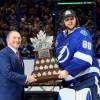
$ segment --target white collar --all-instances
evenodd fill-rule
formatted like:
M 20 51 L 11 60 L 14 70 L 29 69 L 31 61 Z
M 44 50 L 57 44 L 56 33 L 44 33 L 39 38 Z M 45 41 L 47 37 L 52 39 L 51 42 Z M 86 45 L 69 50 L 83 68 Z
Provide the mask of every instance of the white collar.
M 75 31 L 75 30 L 79 28 L 78 26 L 77 28 L 75 27 L 74 29 L 66 34 L 67 30 L 65 30 L 67 29 L 63 30 L 64 35 L 66 36 L 70 34 Z
M 8 44 L 9 49 L 10 47 L 14 52 L 15 54 L 18 50 L 9 45 Z

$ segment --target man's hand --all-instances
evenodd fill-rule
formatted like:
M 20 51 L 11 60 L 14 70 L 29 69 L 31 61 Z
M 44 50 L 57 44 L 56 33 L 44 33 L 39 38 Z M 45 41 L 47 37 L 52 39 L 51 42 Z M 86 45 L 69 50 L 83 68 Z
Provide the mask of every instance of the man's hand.
M 35 76 L 36 75 L 31 75 L 27 76 L 27 82 L 30 83 L 36 82 L 37 80 Z
M 67 77 L 69 75 L 68 71 L 64 70 L 61 70 L 57 73 L 59 74 L 58 77 L 59 79 L 63 79 Z

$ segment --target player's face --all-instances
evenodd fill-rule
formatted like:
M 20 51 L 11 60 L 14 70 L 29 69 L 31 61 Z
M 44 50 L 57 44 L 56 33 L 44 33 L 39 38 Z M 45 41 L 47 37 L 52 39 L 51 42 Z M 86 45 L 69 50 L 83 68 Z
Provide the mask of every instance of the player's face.
M 12 46 L 13 48 L 18 49 L 21 43 L 21 37 L 19 33 L 18 32 L 14 32 L 10 34 L 8 40 L 7 41 L 8 45 Z
M 67 28 L 71 30 L 76 26 L 76 17 L 67 17 L 64 19 L 64 23 Z

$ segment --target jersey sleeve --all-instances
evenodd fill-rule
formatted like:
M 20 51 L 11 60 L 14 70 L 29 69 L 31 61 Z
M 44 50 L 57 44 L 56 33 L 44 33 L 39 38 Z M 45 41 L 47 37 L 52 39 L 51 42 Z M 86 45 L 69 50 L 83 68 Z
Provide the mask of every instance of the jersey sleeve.
M 92 44 L 91 37 L 88 31 L 84 30 L 80 30 L 79 36 L 75 47 L 75 50 L 73 58 L 70 62 L 69 66 L 66 67 L 66 70 L 73 76 L 75 76 L 86 69 L 92 65 Z

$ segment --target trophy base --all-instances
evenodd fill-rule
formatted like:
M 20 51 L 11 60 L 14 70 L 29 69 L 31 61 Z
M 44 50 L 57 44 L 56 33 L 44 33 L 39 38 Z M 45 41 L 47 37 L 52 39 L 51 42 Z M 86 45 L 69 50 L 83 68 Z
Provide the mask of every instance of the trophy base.
M 37 79 L 37 83 L 48 83 L 49 81 L 53 81 L 53 79 L 56 83 L 56 80 L 60 80 L 58 78 L 58 73 L 60 69 L 59 70 L 59 66 L 58 63 L 56 59 L 53 55 L 52 50 L 46 49 L 45 50 L 37 51 L 35 57 L 34 68 L 32 74 L 34 74 L 35 75 Z
M 37 83 L 42 83 L 40 82 L 44 83 L 42 82 L 47 82 L 51 80 L 58 80 L 58 75 L 54 75 L 52 76 L 42 77 L 38 77 L 37 79 Z
M 34 85 L 45 86 L 43 85 L 48 86 L 60 86 L 61 85 L 61 81 L 63 80 L 59 79 L 58 80 L 58 75 L 53 75 L 53 76 L 39 77 L 35 78 L 38 80 L 36 82 L 31 84 L 32 85 Z

